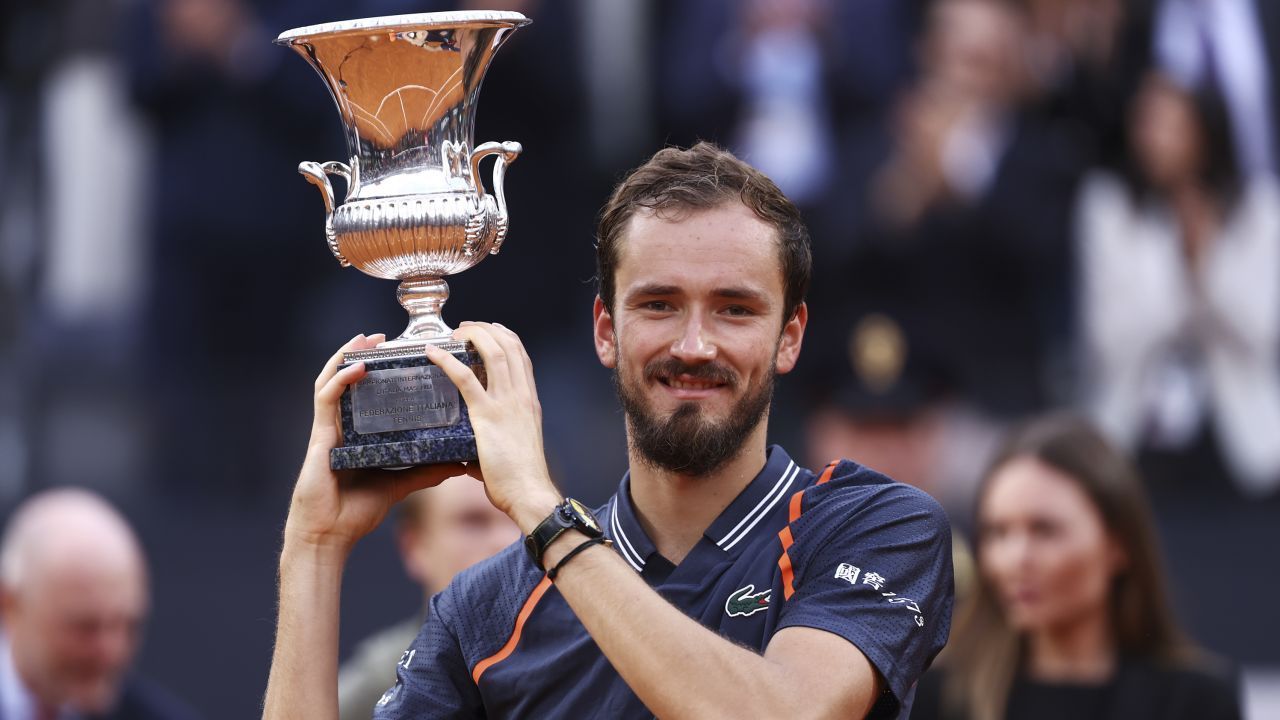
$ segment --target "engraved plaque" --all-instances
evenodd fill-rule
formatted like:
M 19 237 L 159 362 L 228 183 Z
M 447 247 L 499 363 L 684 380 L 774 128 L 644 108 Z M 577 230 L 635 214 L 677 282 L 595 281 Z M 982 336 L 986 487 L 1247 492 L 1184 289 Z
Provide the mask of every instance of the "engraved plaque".
M 460 397 L 457 388 L 437 365 L 371 371 L 352 389 L 352 417 L 356 433 L 365 434 L 446 426 L 457 423 L 460 416 Z

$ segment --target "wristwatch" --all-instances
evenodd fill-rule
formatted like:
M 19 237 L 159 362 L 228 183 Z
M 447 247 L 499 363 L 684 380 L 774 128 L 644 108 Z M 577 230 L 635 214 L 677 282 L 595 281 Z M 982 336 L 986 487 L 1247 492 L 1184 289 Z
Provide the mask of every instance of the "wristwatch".
M 543 568 L 542 557 L 547 547 L 566 530 L 575 529 L 590 539 L 601 537 L 603 532 L 598 522 L 590 510 L 577 500 L 571 498 L 567 498 L 525 538 L 525 546 L 536 565 Z

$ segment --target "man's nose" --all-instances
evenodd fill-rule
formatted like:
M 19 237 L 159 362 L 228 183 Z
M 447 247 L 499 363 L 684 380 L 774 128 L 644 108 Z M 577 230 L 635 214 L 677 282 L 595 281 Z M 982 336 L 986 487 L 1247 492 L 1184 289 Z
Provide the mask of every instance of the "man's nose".
M 135 632 L 127 623 L 114 623 L 103 628 L 97 635 L 93 644 L 96 657 L 100 664 L 113 670 L 122 668 L 131 661 L 133 652 Z
M 707 362 L 715 359 L 717 352 L 716 345 L 699 317 L 691 315 L 681 327 L 681 332 L 671 346 L 670 351 L 673 356 L 687 363 L 694 363 Z

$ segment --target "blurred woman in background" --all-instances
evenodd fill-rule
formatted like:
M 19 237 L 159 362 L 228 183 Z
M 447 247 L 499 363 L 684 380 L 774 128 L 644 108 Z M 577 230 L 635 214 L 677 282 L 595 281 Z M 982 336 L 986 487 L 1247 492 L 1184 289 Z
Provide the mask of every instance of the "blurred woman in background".
M 1157 72 L 1147 76 L 1129 110 L 1129 162 L 1119 171 L 1095 171 L 1080 190 L 1076 218 L 1080 279 L 1080 334 L 1088 412 L 1113 441 L 1137 454 L 1152 483 L 1179 483 L 1191 488 L 1230 477 L 1247 497 L 1280 492 L 1280 329 L 1280 187 L 1270 175 L 1243 173 L 1237 162 L 1225 104 L 1212 87 L 1192 94 Z
M 911 717 L 968 720 L 1087 718 L 1234 720 L 1240 717 L 1236 687 L 1187 641 L 1175 620 L 1168 599 L 1160 554 L 1142 486 L 1132 466 L 1088 424 L 1072 417 L 1055 416 L 1025 425 L 1010 437 L 981 484 L 977 506 L 977 586 L 958 623 L 942 667 L 924 676 Z

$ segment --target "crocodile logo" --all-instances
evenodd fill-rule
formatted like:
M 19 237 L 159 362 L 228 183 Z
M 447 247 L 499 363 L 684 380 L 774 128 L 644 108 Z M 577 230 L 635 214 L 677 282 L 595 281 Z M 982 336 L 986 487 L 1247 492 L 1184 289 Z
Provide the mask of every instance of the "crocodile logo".
M 771 589 L 766 589 L 758 593 L 754 593 L 755 587 L 753 583 L 733 592 L 727 599 L 725 605 L 726 614 L 730 617 L 749 616 L 763 610 L 768 609 L 771 595 Z

